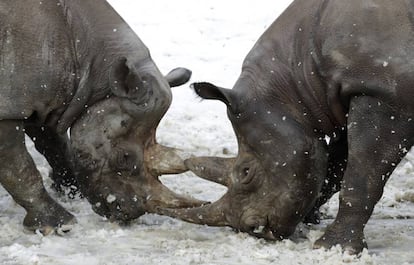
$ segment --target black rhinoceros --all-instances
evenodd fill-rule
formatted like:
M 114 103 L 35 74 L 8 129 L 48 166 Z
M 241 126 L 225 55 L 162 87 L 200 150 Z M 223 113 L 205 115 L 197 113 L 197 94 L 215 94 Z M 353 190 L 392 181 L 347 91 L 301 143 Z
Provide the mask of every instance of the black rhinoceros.
M 105 0 L 50 0 L 38 1 L 16 0 L 0 0 L 0 183 L 27 212 L 24 223 L 27 228 L 47 233 L 58 228 L 65 230 L 76 219 L 51 198 L 45 190 L 39 173 L 26 149 L 24 134 L 28 134 L 33 140 L 37 149 L 44 154 L 53 169 L 53 175 L 58 184 L 77 184 L 96 212 L 114 220 L 127 221 L 138 217 L 147 211 L 151 212 L 157 206 L 177 207 L 199 205 L 199 201 L 179 196 L 162 185 L 158 178 L 159 174 L 184 172 L 186 168 L 174 150 L 157 144 L 155 138 L 156 127 L 170 105 L 172 97 L 169 84 L 174 87 L 184 83 L 190 78 L 191 72 L 180 67 L 164 77 L 154 63 L 147 48 L 134 32 Z M 66 133 L 70 127 L 70 141 Z
M 165 214 L 199 224 L 230 226 L 257 236 L 269 239 L 278 239 L 290 236 L 299 222 L 308 217 L 336 191 L 340 190 L 340 205 L 336 219 L 317 242 L 316 246 L 329 247 L 338 244 L 352 252 L 359 252 L 366 246 L 363 230 L 377 202 L 381 197 L 386 181 L 414 141 L 414 1 L 306 0 L 296 0 L 287 9 L 263 34 L 245 59 L 239 79 L 231 90 L 218 87 L 208 83 L 196 83 L 193 88 L 202 98 L 220 100 L 227 105 L 228 115 L 238 139 L 239 151 L 237 159 L 195 158 L 186 161 L 189 168 L 202 177 L 227 185 L 229 190 L 218 202 L 192 209 L 163 210 Z M 325 136 L 331 137 L 328 144 Z

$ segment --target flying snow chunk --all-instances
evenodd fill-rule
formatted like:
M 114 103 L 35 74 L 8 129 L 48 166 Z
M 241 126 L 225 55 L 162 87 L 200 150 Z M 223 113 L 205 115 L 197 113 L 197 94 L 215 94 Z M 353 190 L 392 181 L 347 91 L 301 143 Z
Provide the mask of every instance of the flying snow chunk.
M 106 199 L 108 203 L 112 203 L 116 200 L 116 196 L 115 196 L 111 194 L 109 194 Z

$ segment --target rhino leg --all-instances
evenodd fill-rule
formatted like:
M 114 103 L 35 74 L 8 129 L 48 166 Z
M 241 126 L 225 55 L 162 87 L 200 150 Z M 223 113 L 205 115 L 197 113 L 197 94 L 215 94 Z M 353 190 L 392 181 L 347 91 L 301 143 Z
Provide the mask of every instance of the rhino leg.
M 35 166 L 33 161 L 26 149 L 24 140 L 23 123 L 15 121 L 0 121 L 0 182 L 5 189 L 10 193 L 14 200 L 26 210 L 27 214 L 23 223 L 25 227 L 33 231 L 38 230 L 43 233 L 47 234 L 55 230 L 60 231 L 67 231 L 76 222 L 74 216 L 68 212 L 51 198 L 48 194 L 43 185 L 41 177 Z
M 352 99 L 348 119 L 348 163 L 345 172 L 340 193 L 339 210 L 336 219 L 327 229 L 322 237 L 315 242 L 315 247 L 322 247 L 329 248 L 335 245 L 339 244 L 347 251 L 351 253 L 359 253 L 366 246 L 363 230 L 373 211 L 375 205 L 382 195 L 384 185 L 396 166 L 414 142 L 414 117 L 409 117 L 405 111 L 391 109 L 387 104 L 372 97 L 365 96 Z
M 327 175 L 324 183 L 321 190 L 321 194 L 315 203 L 315 205 L 305 218 L 304 221 L 306 223 L 312 223 L 316 224 L 320 223 L 320 215 L 319 208 L 329 200 L 334 194 L 340 190 L 341 184 L 345 170 L 347 165 L 348 147 L 346 131 L 342 131 L 345 132 L 336 139 L 332 139 L 331 143 L 328 146 L 328 150 L 329 154 Z
M 54 131 L 47 127 L 41 127 L 29 124 L 25 124 L 25 132 L 33 141 L 38 152 L 42 154 L 45 157 L 52 169 L 50 176 L 54 183 L 53 186 L 58 192 L 62 192 L 64 187 L 70 187 L 69 197 L 73 197 L 78 190 L 78 184 L 74 172 L 74 164 L 72 151 L 70 145 L 70 141 L 67 134 L 59 135 Z

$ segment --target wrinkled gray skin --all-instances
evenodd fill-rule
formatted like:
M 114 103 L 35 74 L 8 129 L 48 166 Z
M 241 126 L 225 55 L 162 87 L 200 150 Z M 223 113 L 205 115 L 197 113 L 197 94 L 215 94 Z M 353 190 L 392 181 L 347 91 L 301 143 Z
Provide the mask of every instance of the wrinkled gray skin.
M 157 176 L 163 174 L 184 172 L 186 168 L 174 150 L 157 144 L 155 140 L 156 127 L 170 105 L 172 97 L 169 84 L 174 87 L 183 84 L 190 78 L 191 72 L 180 67 L 164 77 L 153 62 L 147 48 L 130 28 L 105 0 L 48 0 L 44 1 L 2 0 L 0 6 L 0 183 L 27 212 L 23 224 L 30 230 L 38 229 L 46 234 L 58 228 L 66 232 L 76 219 L 51 198 L 45 190 L 39 173 L 25 147 L 24 132 L 34 140 L 37 149 L 44 154 L 53 169 L 52 177 L 59 185 L 78 185 L 97 213 L 110 219 L 125 222 L 138 217 L 146 212 L 153 212 L 155 206 L 174 207 L 188 207 L 202 205 L 200 201 L 184 198 L 175 194 L 162 185 Z M 70 140 L 65 132 L 70 128 Z
M 315 221 L 315 212 L 332 194 L 340 189 L 340 205 L 336 219 L 314 246 L 328 248 L 337 244 L 354 253 L 359 252 L 366 246 L 363 230 L 377 202 L 382 195 L 384 186 L 391 173 L 414 142 L 414 26 L 413 17 L 414 5 L 411 1 L 309 0 L 296 0 L 269 28 L 261 37 L 245 59 L 240 77 L 231 91 L 208 83 L 196 83 L 193 88 L 203 98 L 220 100 L 228 106 L 228 115 L 238 139 L 239 149 L 237 158 L 219 162 L 219 158 L 193 158 L 186 161 L 188 167 L 202 177 L 228 186 L 228 191 L 218 202 L 194 209 L 164 210 L 165 214 L 195 223 L 231 227 L 267 239 L 288 238 L 301 220 Z M 331 137 L 328 145 L 325 140 L 325 135 Z

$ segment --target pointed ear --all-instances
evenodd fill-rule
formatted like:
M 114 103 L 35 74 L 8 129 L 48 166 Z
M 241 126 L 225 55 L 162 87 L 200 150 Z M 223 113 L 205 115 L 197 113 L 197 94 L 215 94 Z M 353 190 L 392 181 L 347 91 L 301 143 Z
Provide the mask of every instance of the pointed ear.
M 145 80 L 145 77 L 141 77 L 133 65 L 129 64 L 127 59 L 125 57 L 121 57 L 115 62 L 113 64 L 110 71 L 111 75 L 111 90 L 114 95 L 118 97 L 126 98 L 131 99 L 134 103 L 139 104 L 142 102 L 145 102 L 151 93 L 151 87 L 150 80 Z
M 233 90 L 219 87 L 207 82 L 202 82 L 198 83 L 193 83 L 191 86 L 194 90 L 201 98 L 208 99 L 220 100 L 224 103 L 230 108 L 235 107 L 231 105 L 234 100 L 235 94 Z
M 111 90 L 114 95 L 121 97 L 125 97 L 128 93 L 128 88 L 126 84 L 127 77 L 130 71 L 128 66 L 127 65 L 127 60 L 125 57 L 121 57 L 114 62 L 111 67 L 110 74 Z
M 171 87 L 175 87 L 180 86 L 188 82 L 191 77 L 192 73 L 191 71 L 185 68 L 184 68 L 178 67 L 180 68 L 176 68 L 170 71 L 165 77 L 170 86 Z

